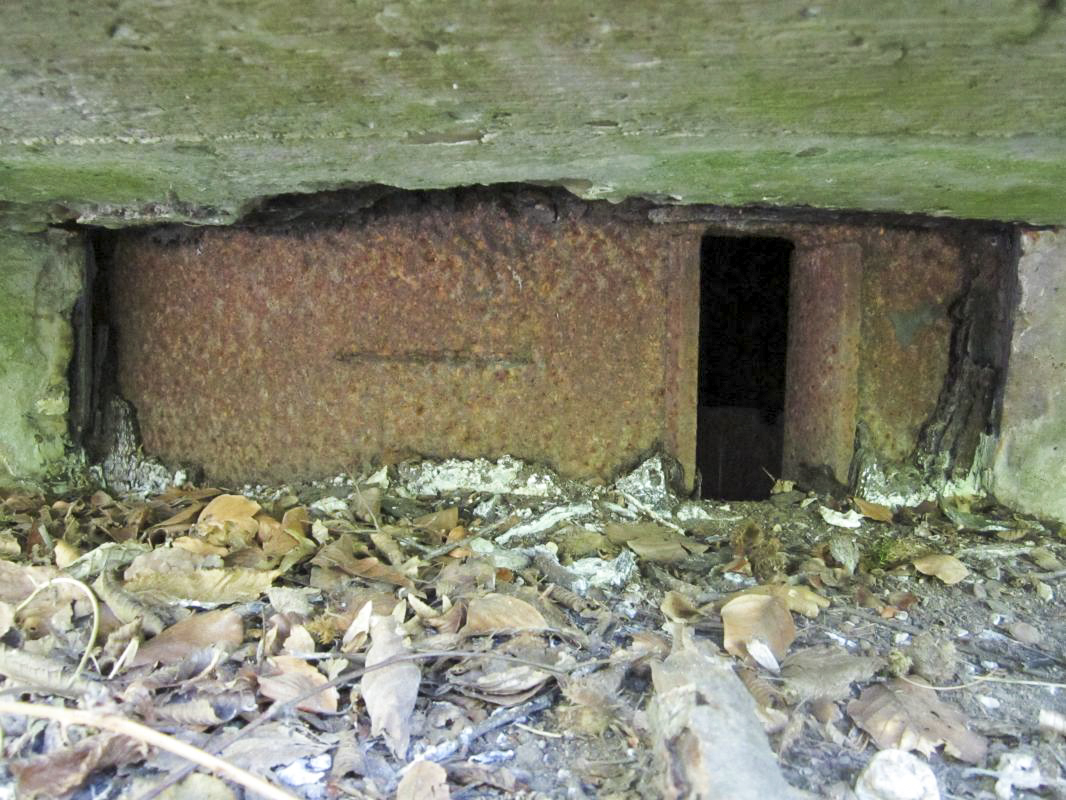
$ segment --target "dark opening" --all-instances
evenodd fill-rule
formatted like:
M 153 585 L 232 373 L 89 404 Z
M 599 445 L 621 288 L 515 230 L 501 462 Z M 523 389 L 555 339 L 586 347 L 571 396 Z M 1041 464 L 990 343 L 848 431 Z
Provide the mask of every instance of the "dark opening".
M 737 237 L 706 235 L 701 243 L 701 275 L 697 455 L 702 497 L 727 500 L 764 500 L 781 470 L 789 287 L 789 268 L 793 245 L 788 240 L 768 237 Z

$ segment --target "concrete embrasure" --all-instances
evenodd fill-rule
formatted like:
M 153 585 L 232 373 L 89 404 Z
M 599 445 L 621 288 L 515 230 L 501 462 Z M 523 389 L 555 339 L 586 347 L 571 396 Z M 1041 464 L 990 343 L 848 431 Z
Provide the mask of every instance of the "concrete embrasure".
M 1000 441 L 993 468 L 993 488 L 998 500 L 1042 515 L 1066 521 L 1066 315 L 1062 311 L 1066 296 L 1066 231 L 1028 231 L 1022 238 L 1022 253 L 1019 264 L 1020 299 L 1015 321 L 1004 404 Z
M 68 450 L 67 415 L 69 400 L 67 372 L 74 347 L 69 315 L 81 289 L 86 252 L 83 235 L 61 231 L 29 235 L 0 232 L 0 483 L 50 481 L 60 477 Z

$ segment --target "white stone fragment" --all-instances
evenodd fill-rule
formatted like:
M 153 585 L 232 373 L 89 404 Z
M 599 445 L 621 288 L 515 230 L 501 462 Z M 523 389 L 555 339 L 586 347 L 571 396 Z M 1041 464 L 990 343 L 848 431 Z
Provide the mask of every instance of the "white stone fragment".
M 896 749 L 887 749 L 876 753 L 856 780 L 855 793 L 858 800 L 941 800 L 936 776 L 926 762 L 907 751 Z
M 452 459 L 441 462 L 426 461 L 409 465 L 402 465 L 398 468 L 401 486 L 414 496 L 435 496 L 457 491 L 473 491 L 494 494 L 507 494 L 531 497 L 556 497 L 564 493 L 558 482 L 550 473 L 535 470 L 519 460 L 509 456 L 503 456 L 494 463 L 484 459 L 465 460 L 461 459 Z
M 858 512 L 852 509 L 846 513 L 838 512 L 825 506 L 819 506 L 819 512 L 825 522 L 833 526 L 851 529 L 856 529 L 861 527 L 863 516 Z
M 325 516 L 350 515 L 347 499 L 331 496 L 326 496 L 315 501 L 310 505 L 310 509 Z
M 1044 782 L 1039 766 L 1032 755 L 1025 753 L 1012 752 L 1002 754 L 997 765 L 998 777 L 995 786 L 996 795 L 999 800 L 1013 800 L 1013 789 L 1038 789 Z
M 672 505 L 673 497 L 667 476 L 667 470 L 662 456 L 655 456 L 646 460 L 630 473 L 617 481 L 613 488 L 619 492 L 634 497 L 642 503 L 658 511 Z
M 576 520 L 594 513 L 594 507 L 589 503 L 577 503 L 553 508 L 526 522 L 519 523 L 496 539 L 496 543 L 502 546 L 514 540 L 521 540 L 550 530 L 561 522 Z
M 637 562 L 635 554 L 626 548 L 614 559 L 610 561 L 593 557 L 577 560 L 566 567 L 581 579 L 587 582 L 589 586 L 604 588 L 619 588 L 626 585 L 634 574 L 637 568 Z

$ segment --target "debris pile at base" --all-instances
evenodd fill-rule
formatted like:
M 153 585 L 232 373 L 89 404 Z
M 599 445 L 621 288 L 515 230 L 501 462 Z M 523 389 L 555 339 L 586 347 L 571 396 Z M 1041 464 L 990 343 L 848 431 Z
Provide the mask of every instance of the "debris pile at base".
M 725 503 L 680 499 L 671 489 L 672 464 L 656 456 L 607 488 L 576 484 L 513 459 L 404 463 L 369 474 L 302 486 L 225 488 L 178 485 L 145 497 L 101 490 L 61 499 L 17 492 L 0 495 L 0 782 L 24 797 L 135 797 L 178 781 L 201 796 L 235 797 L 233 786 L 275 797 L 505 797 L 756 797 L 820 796 L 886 798 L 877 787 L 908 779 L 920 796 L 1022 796 L 1031 791 L 1062 791 L 1066 744 L 1062 686 L 1066 632 L 1062 585 L 1065 543 L 1053 527 L 965 497 L 893 509 L 858 497 L 818 496 L 781 481 L 766 503 Z

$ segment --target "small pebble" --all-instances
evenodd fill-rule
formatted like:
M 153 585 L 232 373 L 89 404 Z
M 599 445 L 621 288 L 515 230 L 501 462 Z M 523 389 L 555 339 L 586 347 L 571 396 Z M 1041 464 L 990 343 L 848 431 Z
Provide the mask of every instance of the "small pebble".
M 936 778 L 932 770 L 924 761 L 908 752 L 897 749 L 888 749 L 876 753 L 859 776 L 855 786 L 855 793 L 858 800 L 940 800 L 940 793 Z
M 1011 636 L 1018 641 L 1027 644 L 1038 644 L 1043 638 L 1041 631 L 1037 628 L 1029 623 L 1018 621 L 1009 625 L 1007 629 Z
M 987 695 L 979 694 L 974 697 L 982 706 L 989 710 L 996 710 L 1001 707 L 1001 702 L 996 698 Z

